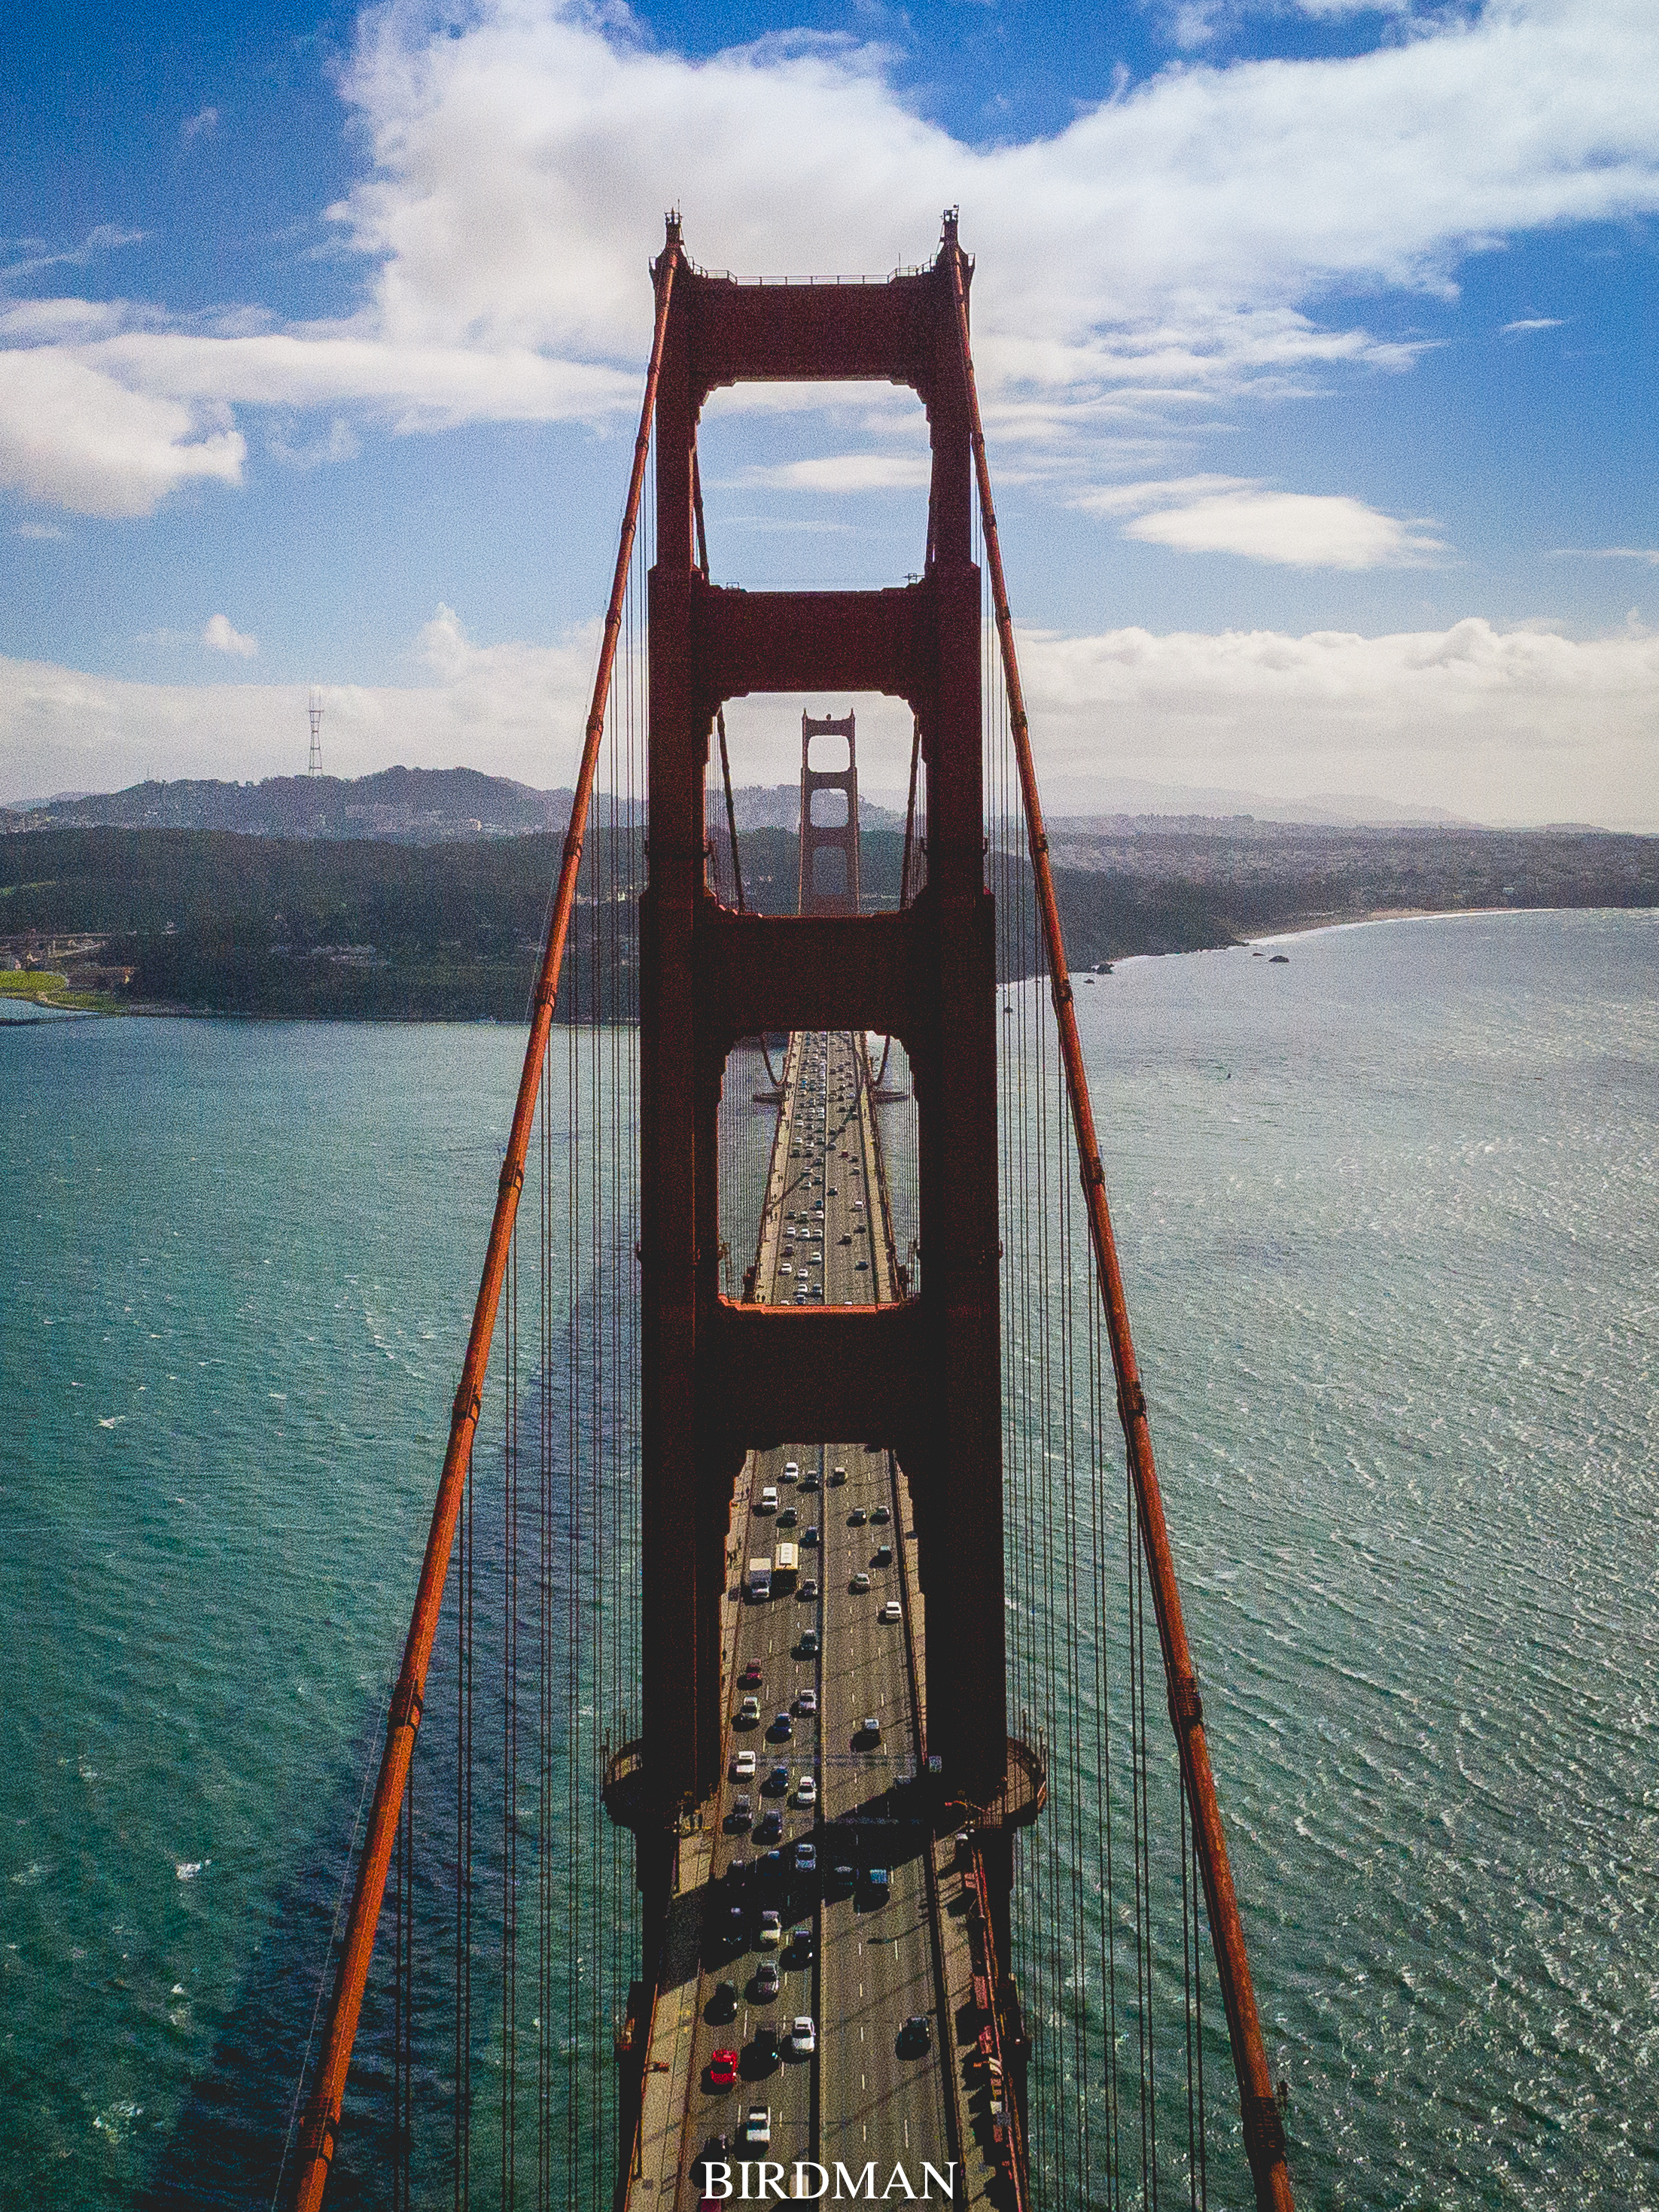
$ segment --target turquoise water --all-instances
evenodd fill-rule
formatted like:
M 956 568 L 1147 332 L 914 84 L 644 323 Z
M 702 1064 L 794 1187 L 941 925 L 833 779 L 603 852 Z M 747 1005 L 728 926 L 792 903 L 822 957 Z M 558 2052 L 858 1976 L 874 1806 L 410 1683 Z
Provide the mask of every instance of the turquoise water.
M 1304 2204 L 1614 2208 L 1659 2204 L 1656 1518 L 1654 1492 L 1659 930 L 1647 915 L 1538 915 L 1378 926 L 1291 939 L 1286 967 L 1239 951 L 1127 965 L 1078 994 L 1149 1398 L 1273 2060 L 1291 2081 L 1292 2165 Z M 512 1030 L 93 1021 L 21 1026 L 0 1037 L 6 1172 L 0 1190 L 0 1603 L 9 1628 L 0 1723 L 6 2202 L 115 2208 L 164 2199 L 178 2160 L 249 2104 L 285 2115 L 365 1755 L 407 1613 L 523 1040 Z

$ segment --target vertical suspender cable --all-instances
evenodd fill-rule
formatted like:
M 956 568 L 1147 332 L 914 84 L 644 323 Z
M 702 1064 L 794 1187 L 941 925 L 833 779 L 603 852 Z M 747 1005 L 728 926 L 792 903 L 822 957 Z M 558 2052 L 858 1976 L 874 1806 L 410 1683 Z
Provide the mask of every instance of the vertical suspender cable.
M 614 578 L 559 878 L 535 994 L 532 1026 L 440 1483 L 321 2055 L 301 2126 L 295 2212 L 318 2212 L 325 2187 L 422 1703 L 489 1357 L 570 920 L 643 483 L 679 244 L 672 233 L 655 267 L 655 325 Z
M 737 909 L 740 913 L 746 911 L 742 884 L 738 842 L 738 836 L 723 702 L 716 708 L 716 722 L 729 839 L 732 885 Z M 692 452 L 692 493 L 699 566 L 705 584 L 709 581 L 709 567 L 699 465 L 695 444 Z
M 1080 1045 L 1016 653 L 971 353 L 962 258 L 951 218 L 945 256 L 954 296 L 985 545 L 1051 987 L 1133 1483 L 1186 1792 L 1188 1796 L 1239 2088 L 1245 2145 L 1261 2212 L 1289 2212 L 1293 2202 L 1285 2157 L 1283 2134 L 1267 2057 L 1203 1723 L 1196 1678 L 1184 1624 L 1105 1188 L 1105 1181 Z

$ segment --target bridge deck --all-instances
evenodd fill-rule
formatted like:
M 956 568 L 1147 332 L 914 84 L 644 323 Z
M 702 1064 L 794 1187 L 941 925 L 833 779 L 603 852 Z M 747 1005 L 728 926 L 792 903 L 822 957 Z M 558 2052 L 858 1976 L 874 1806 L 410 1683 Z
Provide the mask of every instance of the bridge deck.
M 856 2177 L 873 2161 L 878 2198 L 898 2164 L 920 2193 L 924 2160 L 945 2173 L 957 2161 L 955 2203 L 1001 2203 L 1003 2183 L 966 2102 L 974 1970 L 953 1847 L 910 1812 L 909 1783 L 922 1762 L 924 1617 L 908 1486 L 890 1453 L 860 1440 L 811 1442 L 750 1455 L 738 1483 L 727 1552 L 732 1574 L 725 1650 L 728 1729 L 723 1790 L 681 1845 L 680 1894 L 653 2013 L 641 2127 L 626 2192 L 629 2211 L 701 2204 L 703 2157 L 775 2161 L 787 2187 L 797 2160 Z M 759 1255 L 758 1297 L 832 1304 L 889 1300 L 895 1295 L 884 1165 L 865 1065 L 850 1036 L 806 1032 L 791 1038 Z M 747 1561 L 799 1544 L 799 1586 L 753 1603 L 742 1595 Z M 741 2141 L 750 2107 L 767 2107 L 772 2142 L 764 2151 Z M 787 2031 L 799 2014 L 816 2022 L 816 2053 L 793 2056 Z M 709 2073 L 717 2050 L 737 2054 L 737 2085 L 719 2091 Z M 763 1942 L 762 1913 L 778 1913 L 782 1942 Z M 768 1961 L 778 1967 L 778 1992 L 768 1996 L 759 1977 Z M 816 1871 L 795 1864 L 800 1843 L 816 1847 Z M 746 1694 L 758 1698 L 758 1722 L 738 1718 Z M 737 1773 L 743 1753 L 753 1754 L 754 1778 Z M 803 1781 L 817 1790 L 817 1804 L 799 1803 Z M 821 1639 L 817 1654 L 802 1650 L 806 1630 Z M 738 1814 L 738 1796 L 750 1798 L 753 1826 Z M 762 1509 L 766 1487 L 777 1490 L 777 1509 Z M 904 2027 L 921 2015 L 927 2038 Z

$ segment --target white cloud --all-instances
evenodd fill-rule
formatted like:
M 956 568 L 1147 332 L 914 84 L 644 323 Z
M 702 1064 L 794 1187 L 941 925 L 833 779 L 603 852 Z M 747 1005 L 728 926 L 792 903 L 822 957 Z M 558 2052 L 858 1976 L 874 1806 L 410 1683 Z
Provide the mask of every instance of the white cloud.
M 1500 335 L 1506 336 L 1523 335 L 1565 326 L 1563 319 L 1542 317 L 1515 319 L 1502 325 Z
M 25 798 L 58 789 L 111 790 L 153 776 L 250 778 L 303 770 L 309 741 L 305 686 L 252 683 L 147 684 L 87 675 L 59 665 L 0 658 L 0 798 Z M 422 676 L 406 686 L 323 685 L 330 772 L 353 776 L 398 763 L 436 767 L 469 765 L 546 787 L 569 782 L 578 757 L 600 625 L 586 623 L 556 646 L 473 645 L 453 611 L 441 607 L 416 644 Z
M 748 273 L 890 268 L 931 252 L 941 205 L 961 202 L 964 241 L 981 256 L 974 295 L 976 347 L 993 434 L 1031 468 L 1069 474 L 1079 454 L 1241 391 L 1304 392 L 1352 368 L 1405 368 L 1416 351 L 1328 302 L 1391 291 L 1447 291 L 1462 258 L 1540 227 L 1626 219 L 1659 206 L 1659 16 L 1648 0 L 1491 0 L 1477 15 L 1431 14 L 1413 34 L 1349 58 L 1175 68 L 1086 109 L 1053 137 L 994 148 L 966 146 L 905 106 L 878 48 L 783 36 L 696 61 L 646 46 L 623 14 L 564 0 L 484 0 L 459 23 L 401 7 L 366 11 L 344 87 L 371 151 L 371 171 L 333 213 L 372 272 L 360 313 L 326 327 L 181 329 L 156 311 L 59 303 L 54 331 L 33 307 L 0 325 L 76 373 L 94 420 L 136 411 L 123 436 L 77 438 L 81 404 L 48 392 L 60 421 L 50 455 L 33 455 L 27 407 L 0 386 L 0 462 L 9 481 L 90 513 L 137 514 L 195 475 L 236 482 L 244 459 L 232 409 L 349 410 L 408 432 L 474 421 L 603 421 L 632 411 L 651 307 L 643 268 L 667 204 L 682 204 L 694 255 Z
M 926 454 L 861 453 L 821 457 L 745 471 L 739 480 L 741 486 L 818 492 L 836 495 L 870 491 L 926 488 L 930 479 L 930 463 Z
M 1536 627 L 1504 630 L 1474 617 L 1442 631 L 1368 637 L 1348 633 L 1155 634 L 1136 629 L 1075 639 L 1033 632 L 1020 643 L 1040 778 L 1129 775 L 1188 785 L 1256 788 L 1286 799 L 1341 792 L 1434 805 L 1492 823 L 1577 820 L 1645 831 L 1659 830 L 1659 638 L 1638 626 L 1583 642 Z
M 205 426 L 200 414 L 173 398 L 132 391 L 53 347 L 0 350 L 0 483 L 75 512 L 101 516 L 147 515 L 170 493 L 191 479 L 240 483 L 246 451 L 244 437 L 232 428 Z
M 198 112 L 184 120 L 180 126 L 180 138 L 186 146 L 203 135 L 210 135 L 216 130 L 219 120 L 219 110 L 214 106 L 205 106 Z
M 54 266 L 87 266 L 98 254 L 141 242 L 147 234 L 137 229 L 125 229 L 110 223 L 94 226 L 77 246 L 53 249 L 40 240 L 15 240 L 25 247 L 25 258 L 0 269 L 0 278 L 8 279 L 31 275 Z
M 975 320 L 1044 382 L 1043 346 L 1079 348 L 1070 367 L 1115 378 L 1113 338 L 1166 331 L 1187 356 L 1226 379 L 1240 320 L 1247 343 L 1257 313 L 1302 308 L 1327 286 L 1443 286 L 1457 258 L 1519 228 L 1659 205 L 1659 116 L 1642 88 L 1659 69 L 1659 23 L 1643 0 L 1500 0 L 1478 17 L 1350 58 L 1178 69 L 1085 111 L 1062 133 L 1024 145 L 970 149 L 907 111 L 885 81 L 878 52 L 776 40 L 693 64 L 606 33 L 596 12 L 521 0 L 481 10 L 464 35 L 426 34 L 397 10 L 368 16 L 348 88 L 371 135 L 377 169 L 340 210 L 356 244 L 382 264 L 376 296 L 386 330 L 422 339 L 464 335 L 608 355 L 641 349 L 650 311 L 637 263 L 667 204 L 683 205 L 693 254 L 746 272 L 890 267 L 929 249 L 941 204 L 962 202 L 964 241 L 981 252 Z
M 1614 546 L 1605 548 L 1549 548 L 1549 557 L 1557 557 L 1601 560 L 1632 560 L 1651 566 L 1659 566 L 1659 548 Z
M 1099 489 L 1083 495 L 1074 502 L 1085 509 L 1109 514 L 1141 510 L 1122 526 L 1124 537 L 1189 551 L 1224 552 L 1279 565 L 1354 570 L 1424 564 L 1445 550 L 1441 540 L 1350 496 L 1280 492 L 1247 480 L 1206 476 Z
M 226 615 L 216 613 L 209 620 L 202 631 L 202 642 L 210 648 L 235 657 L 252 659 L 258 655 L 258 638 L 235 631 Z

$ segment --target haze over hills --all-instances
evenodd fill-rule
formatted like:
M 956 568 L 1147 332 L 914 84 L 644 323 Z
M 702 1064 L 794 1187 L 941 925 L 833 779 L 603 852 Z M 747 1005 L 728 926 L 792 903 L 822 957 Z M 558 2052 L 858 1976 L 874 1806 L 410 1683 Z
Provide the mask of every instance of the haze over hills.
M 356 779 L 283 775 L 253 784 L 214 780 L 147 781 L 112 793 L 67 793 L 0 808 L 0 829 L 94 828 L 222 830 L 252 836 L 380 839 L 422 843 L 563 830 L 573 796 L 568 788 L 544 790 L 469 769 L 428 769 L 396 767 Z M 1052 828 L 1074 831 L 1238 819 L 1315 827 L 1473 826 L 1443 810 L 1377 799 L 1328 796 L 1292 802 L 1245 791 L 1167 786 L 1133 778 L 1046 778 L 1042 793 Z M 797 827 L 799 786 L 791 782 L 740 787 L 732 793 L 739 832 Z M 906 793 L 866 787 L 860 792 L 860 822 L 867 830 L 903 827 Z
M 562 830 L 568 821 L 572 794 L 568 789 L 545 791 L 464 768 L 437 770 L 396 767 L 355 780 L 324 776 L 276 776 L 252 785 L 206 779 L 143 783 L 115 793 L 73 795 L 5 810 L 7 829 L 85 828 L 209 830 L 263 836 L 380 840 L 419 843 Z

